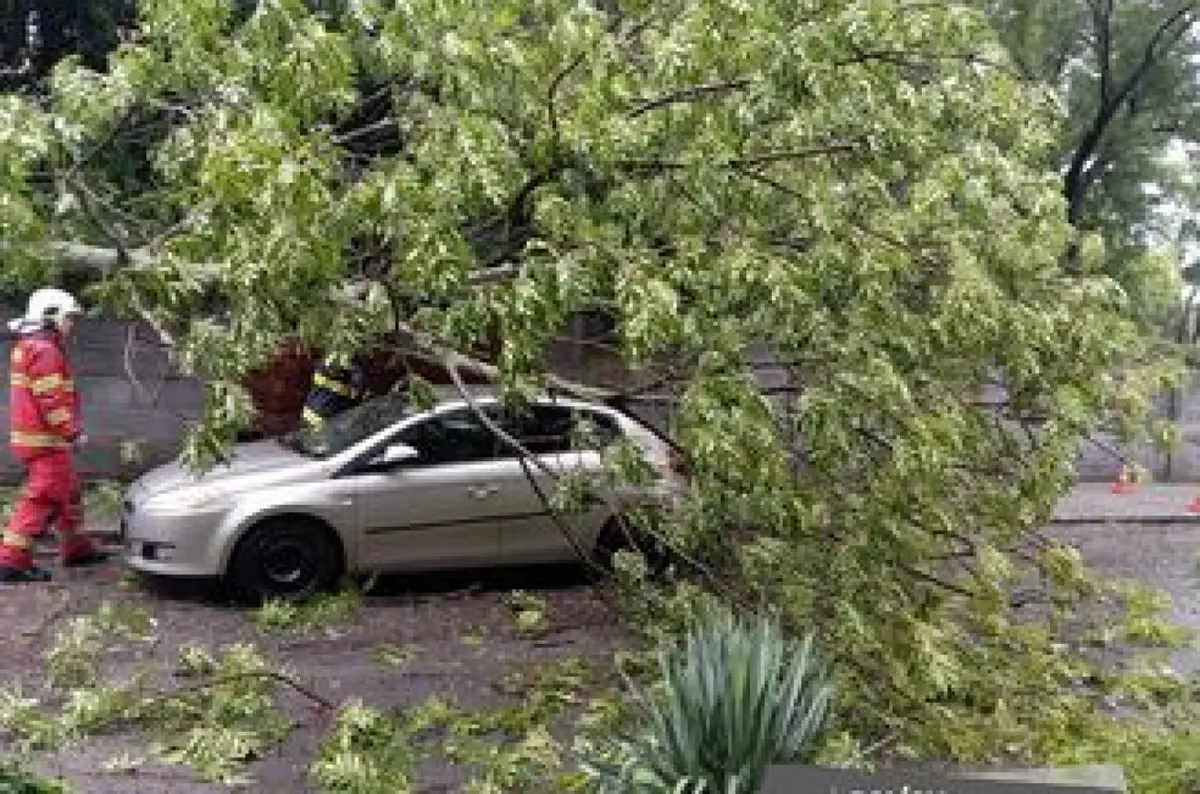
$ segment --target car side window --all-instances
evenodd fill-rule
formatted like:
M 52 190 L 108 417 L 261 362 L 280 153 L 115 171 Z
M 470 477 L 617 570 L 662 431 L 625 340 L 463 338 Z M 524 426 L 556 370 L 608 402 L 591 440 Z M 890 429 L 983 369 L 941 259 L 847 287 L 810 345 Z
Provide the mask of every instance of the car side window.
M 537 405 L 528 410 L 506 416 L 508 429 L 520 444 L 534 454 L 557 454 L 574 450 L 602 448 L 619 436 L 620 432 L 615 422 L 608 417 L 597 413 L 554 405 Z M 580 434 L 580 422 L 591 431 L 591 437 L 584 444 Z M 501 449 L 501 457 L 515 456 L 511 449 Z
M 439 465 L 488 461 L 497 458 L 501 443 L 470 408 L 449 412 L 429 418 L 403 431 L 396 440 L 412 447 L 419 453 L 418 465 Z M 491 419 L 494 411 L 484 408 Z

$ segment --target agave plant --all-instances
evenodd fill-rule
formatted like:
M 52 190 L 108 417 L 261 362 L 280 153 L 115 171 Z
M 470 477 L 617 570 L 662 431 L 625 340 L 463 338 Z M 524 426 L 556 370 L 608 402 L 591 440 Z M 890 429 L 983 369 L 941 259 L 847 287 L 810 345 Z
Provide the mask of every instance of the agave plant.
M 807 763 L 815 760 L 828 733 L 834 689 L 829 669 L 818 655 L 811 635 L 790 643 L 774 620 L 762 617 L 747 622 L 724 608 L 713 608 L 697 620 L 682 642 L 665 645 L 658 654 L 662 693 L 656 697 L 634 690 L 637 706 L 632 734 L 613 741 L 603 759 L 584 765 L 596 791 L 650 794 L 753 794 L 760 790 L 766 767 L 778 763 Z

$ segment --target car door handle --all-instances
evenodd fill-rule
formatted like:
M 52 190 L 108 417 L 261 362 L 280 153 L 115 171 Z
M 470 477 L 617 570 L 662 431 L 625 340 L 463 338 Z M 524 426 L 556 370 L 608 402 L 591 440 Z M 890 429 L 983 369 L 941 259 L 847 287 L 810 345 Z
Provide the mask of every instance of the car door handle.
M 479 499 L 486 498 L 498 492 L 500 486 L 493 484 L 481 486 L 470 486 L 468 489 L 472 496 Z

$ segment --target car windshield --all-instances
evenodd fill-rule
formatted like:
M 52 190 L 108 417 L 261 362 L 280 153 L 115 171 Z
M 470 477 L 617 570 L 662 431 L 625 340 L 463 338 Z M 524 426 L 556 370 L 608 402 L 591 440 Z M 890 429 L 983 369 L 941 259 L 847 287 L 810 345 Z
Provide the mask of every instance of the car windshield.
M 392 393 L 371 400 L 328 419 L 317 429 L 302 428 L 282 436 L 279 441 L 285 446 L 312 457 L 323 459 L 339 454 L 358 443 L 404 419 L 417 413 L 402 393 Z

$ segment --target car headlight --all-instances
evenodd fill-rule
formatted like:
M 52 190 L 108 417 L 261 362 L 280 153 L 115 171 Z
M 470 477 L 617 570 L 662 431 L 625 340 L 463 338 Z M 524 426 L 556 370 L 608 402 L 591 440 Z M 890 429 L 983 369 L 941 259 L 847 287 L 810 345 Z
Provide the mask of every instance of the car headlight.
M 210 507 L 226 498 L 226 494 L 220 489 L 202 486 L 191 486 L 161 493 L 149 498 L 140 506 L 143 510 L 155 512 L 182 512 Z

